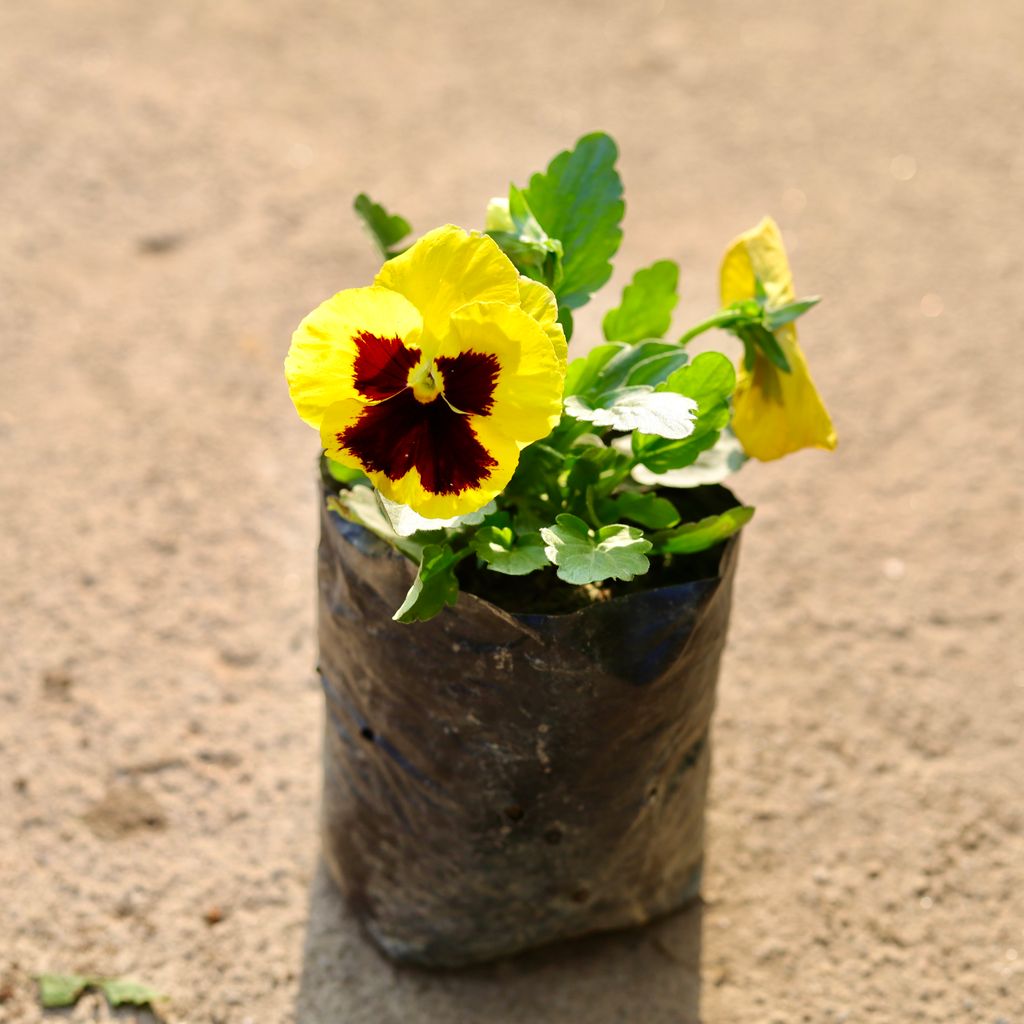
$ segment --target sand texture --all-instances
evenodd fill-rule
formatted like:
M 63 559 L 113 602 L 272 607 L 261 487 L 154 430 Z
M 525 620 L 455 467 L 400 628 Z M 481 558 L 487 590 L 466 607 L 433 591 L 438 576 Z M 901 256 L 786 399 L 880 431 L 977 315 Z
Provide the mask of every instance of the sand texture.
M 1021 659 L 1022 294 L 1024 7 L 1014 0 L 823 3 L 386 3 L 10 0 L 0 5 L 0 233 L 0 1022 L 41 1021 L 32 974 L 64 970 L 133 977 L 169 995 L 169 1022 L 344 1024 L 1020 1024 L 1024 1019 L 1024 666 Z M 578 317 L 577 345 L 587 344 L 633 269 L 663 256 L 681 261 L 680 329 L 715 311 L 717 263 L 727 240 L 772 212 L 786 233 L 799 291 L 827 298 L 801 325 L 801 340 L 840 432 L 840 450 L 744 468 L 733 486 L 759 512 L 744 537 L 715 727 L 704 904 L 642 931 L 604 937 L 470 972 L 437 976 L 393 967 L 366 944 L 317 865 L 322 694 L 315 676 L 316 436 L 293 415 L 280 365 L 297 320 L 332 291 L 370 281 L 376 257 L 349 208 L 364 188 L 424 229 L 448 221 L 479 227 L 486 201 L 594 127 L 619 139 L 629 212 L 614 284 Z M 92 995 L 62 1020 L 108 1019 Z

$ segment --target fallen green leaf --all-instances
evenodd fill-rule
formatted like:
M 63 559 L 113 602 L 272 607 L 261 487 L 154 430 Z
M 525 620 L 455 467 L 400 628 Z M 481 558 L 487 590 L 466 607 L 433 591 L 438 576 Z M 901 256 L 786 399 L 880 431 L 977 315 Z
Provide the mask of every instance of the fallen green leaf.
M 73 1006 L 87 989 L 98 989 L 113 1008 L 124 1005 L 150 1006 L 155 1012 L 165 997 L 150 987 L 132 980 L 72 974 L 45 973 L 36 977 L 40 987 L 40 1002 L 45 1009 Z
M 123 1005 L 149 1006 L 154 1007 L 164 998 L 154 990 L 145 985 L 133 981 L 121 979 L 109 979 L 96 985 L 103 992 L 111 1006 L 115 1007 Z
M 36 977 L 40 987 L 40 998 L 43 1008 L 54 1008 L 70 1006 L 74 1005 L 85 990 L 92 982 L 90 977 L 73 974 L 44 973 Z

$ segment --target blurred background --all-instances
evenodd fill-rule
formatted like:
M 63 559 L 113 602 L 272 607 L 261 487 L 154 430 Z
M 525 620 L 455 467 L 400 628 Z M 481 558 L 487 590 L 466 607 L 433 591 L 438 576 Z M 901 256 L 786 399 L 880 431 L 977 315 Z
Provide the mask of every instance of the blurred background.
M 0 1021 L 40 1020 L 32 974 L 67 970 L 137 978 L 171 996 L 170 1021 L 428 1024 L 643 1021 L 647 1024 L 1014 1022 L 1024 1019 L 1024 669 L 1020 656 L 1021 266 L 1024 7 L 1013 0 L 725 3 L 387 3 L 11 0 L 0 6 L 0 93 L 6 98 L 0 180 L 0 607 Z M 321 696 L 314 674 L 315 435 L 294 416 L 280 368 L 293 326 L 334 290 L 370 282 L 378 261 L 349 204 L 362 189 L 424 230 L 447 221 L 479 228 L 486 203 L 594 128 L 618 139 L 628 209 L 615 280 L 577 319 L 576 350 L 590 342 L 634 269 L 665 256 L 681 262 L 680 330 L 716 310 L 718 263 L 726 242 L 769 212 L 782 224 L 799 293 L 825 296 L 799 328 L 812 371 L 835 419 L 841 448 L 745 468 L 732 484 L 759 513 L 746 533 L 716 724 L 705 904 L 653 927 L 458 976 L 395 970 L 368 947 L 316 867 Z M 103 1019 L 107 1011 L 87 999 L 75 1019 Z

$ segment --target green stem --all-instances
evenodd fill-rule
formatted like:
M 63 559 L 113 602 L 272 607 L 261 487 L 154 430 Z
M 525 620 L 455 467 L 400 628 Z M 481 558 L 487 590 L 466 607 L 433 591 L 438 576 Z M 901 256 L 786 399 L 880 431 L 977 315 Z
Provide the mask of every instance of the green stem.
M 601 525 L 600 517 L 598 515 L 594 501 L 594 497 L 593 488 L 588 486 L 585 493 L 585 502 L 588 513 L 591 519 L 591 526 L 596 530 L 600 529 Z
M 684 345 L 689 341 L 707 331 L 715 328 L 728 326 L 736 322 L 738 315 L 735 310 L 723 310 L 718 313 L 696 325 L 685 333 L 679 340 L 678 344 Z
M 453 566 L 458 564 L 468 556 L 474 553 L 473 548 L 467 544 L 466 547 L 459 549 L 451 548 L 454 557 L 452 564 Z

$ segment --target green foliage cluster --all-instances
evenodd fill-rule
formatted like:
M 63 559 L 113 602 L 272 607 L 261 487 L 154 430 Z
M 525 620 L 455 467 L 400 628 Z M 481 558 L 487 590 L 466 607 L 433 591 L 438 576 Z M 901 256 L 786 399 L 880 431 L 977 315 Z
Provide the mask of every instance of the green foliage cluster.
M 548 437 L 524 450 L 516 474 L 497 502 L 471 516 L 443 523 L 422 519 L 381 499 L 360 474 L 332 463 L 328 470 L 343 486 L 331 502 L 336 513 L 360 523 L 418 564 L 417 578 L 395 618 L 406 623 L 428 619 L 458 599 L 460 563 L 472 558 L 492 572 L 516 576 L 549 571 L 571 587 L 631 580 L 650 571 L 651 560 L 687 557 L 723 542 L 750 520 L 754 508 L 739 505 L 712 517 L 686 511 L 705 507 L 695 489 L 719 481 L 740 462 L 728 433 L 730 401 L 737 379 L 731 360 L 719 352 L 705 352 L 691 359 L 685 344 L 713 327 L 728 330 L 743 342 L 749 366 L 756 348 L 786 371 L 785 358 L 773 332 L 811 308 L 813 299 L 770 310 L 762 292 L 753 300 L 727 308 L 674 340 L 666 340 L 677 301 L 679 270 L 674 260 L 662 259 L 636 272 L 618 304 L 603 317 L 604 342 L 569 363 L 562 421 Z M 616 166 L 618 148 L 608 135 L 594 132 L 557 157 L 523 189 L 511 185 L 507 202 L 491 202 L 486 229 L 522 273 L 553 290 L 567 338 L 573 333 L 573 314 L 611 278 L 613 258 L 622 240 L 623 188 Z M 412 228 L 361 194 L 354 204 L 387 259 Z

